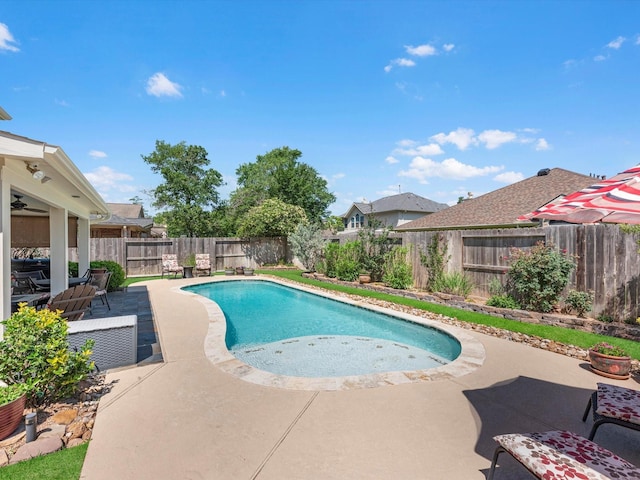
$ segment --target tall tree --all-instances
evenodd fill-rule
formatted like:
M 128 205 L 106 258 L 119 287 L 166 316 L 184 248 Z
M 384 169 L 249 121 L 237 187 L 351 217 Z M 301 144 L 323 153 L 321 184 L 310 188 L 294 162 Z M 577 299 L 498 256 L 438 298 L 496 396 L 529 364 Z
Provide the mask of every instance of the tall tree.
M 286 236 L 293 232 L 299 224 L 309 224 L 303 209 L 298 206 L 287 204 L 278 199 L 273 198 L 266 200 L 259 205 L 250 209 L 248 213 L 241 219 L 238 229 L 238 235 L 242 237 L 263 237 Z
M 211 229 L 211 211 L 219 204 L 219 195 L 216 189 L 223 184 L 222 175 L 214 169 L 206 168 L 210 163 L 205 149 L 200 146 L 188 145 L 184 142 L 173 145 L 157 139 L 155 151 L 146 156 L 142 155 L 142 159 L 151 166 L 152 171 L 161 175 L 165 180 L 150 193 L 154 199 L 153 206 L 162 210 L 160 216 L 166 224 L 169 236 L 209 236 Z
M 236 171 L 238 178 L 238 189 L 231 194 L 231 205 L 235 211 L 236 218 L 240 218 L 251 209 L 267 199 L 278 199 L 287 204 L 301 207 L 311 223 L 320 223 L 328 214 L 328 206 L 337 199 L 334 195 L 328 191 L 326 180 L 322 178 L 314 168 L 298 160 L 302 155 L 301 151 L 285 146 L 271 150 L 264 155 L 257 156 L 255 162 L 240 165 Z

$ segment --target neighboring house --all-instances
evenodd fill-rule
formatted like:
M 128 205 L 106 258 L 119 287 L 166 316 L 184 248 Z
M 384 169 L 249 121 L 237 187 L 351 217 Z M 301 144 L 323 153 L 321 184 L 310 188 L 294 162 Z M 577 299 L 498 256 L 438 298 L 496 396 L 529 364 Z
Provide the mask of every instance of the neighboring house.
M 512 227 L 535 224 L 539 222 L 521 222 L 516 219 L 521 215 L 529 213 L 561 195 L 566 195 L 582 189 L 594 183 L 594 178 L 586 175 L 575 173 L 561 168 L 541 169 L 537 175 L 480 196 L 467 199 L 442 211 L 426 216 L 396 228 L 399 231 L 425 230 L 436 229 L 450 229 Z
M 390 196 L 379 199 L 369 203 L 365 202 L 355 202 L 346 213 L 341 216 L 343 220 L 345 228 L 344 233 L 351 233 L 367 226 L 369 217 L 373 216 L 385 226 L 395 228 L 429 214 L 448 208 L 448 205 L 436 202 L 412 193 L 404 193 L 396 195 Z
M 91 233 L 91 238 L 146 238 L 152 236 L 153 218 L 145 218 L 143 206 L 136 204 L 112 203 L 106 203 L 112 214 L 110 219 L 103 222 L 92 224 Z

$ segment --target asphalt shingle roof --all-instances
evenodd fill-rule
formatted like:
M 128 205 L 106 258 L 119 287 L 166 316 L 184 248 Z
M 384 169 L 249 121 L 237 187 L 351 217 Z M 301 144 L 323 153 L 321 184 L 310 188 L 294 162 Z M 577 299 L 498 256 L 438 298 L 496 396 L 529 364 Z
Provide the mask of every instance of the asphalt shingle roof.
M 516 219 L 521 215 L 529 213 L 561 195 L 566 195 L 582 189 L 596 182 L 596 178 L 559 168 L 552 168 L 547 175 L 537 175 L 474 198 L 466 200 L 453 206 L 397 227 L 396 231 L 445 228 L 483 227 L 523 224 Z
M 382 198 L 369 203 L 357 202 L 352 205 L 357 208 L 364 214 L 372 213 L 377 214 L 394 211 L 413 212 L 424 212 L 426 213 L 437 212 L 449 207 L 446 204 L 435 202 L 431 200 L 409 192 Z M 344 217 L 349 213 L 347 212 L 341 216 Z

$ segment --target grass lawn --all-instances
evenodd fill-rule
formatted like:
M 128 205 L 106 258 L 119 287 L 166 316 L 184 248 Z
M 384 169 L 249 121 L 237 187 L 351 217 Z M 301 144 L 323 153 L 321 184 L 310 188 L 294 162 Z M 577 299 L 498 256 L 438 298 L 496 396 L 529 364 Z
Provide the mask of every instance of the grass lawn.
M 0 468 L 0 480 L 72 480 L 79 479 L 84 460 L 88 446 L 88 442 L 76 447 L 61 450 L 52 454 L 39 457 L 13 465 Z

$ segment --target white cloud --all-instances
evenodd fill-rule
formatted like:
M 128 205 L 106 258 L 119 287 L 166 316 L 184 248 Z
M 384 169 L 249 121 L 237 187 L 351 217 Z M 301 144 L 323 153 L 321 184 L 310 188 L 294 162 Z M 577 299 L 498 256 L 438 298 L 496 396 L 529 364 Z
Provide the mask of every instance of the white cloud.
M 17 44 L 7 25 L 3 23 L 0 23 L 0 50 L 6 50 L 14 52 L 18 52 L 19 48 L 11 44 Z
M 441 145 L 451 143 L 457 146 L 459 150 L 466 150 L 471 145 L 477 144 L 477 140 L 474 137 L 475 132 L 471 129 L 459 128 L 457 130 L 453 131 L 448 134 L 440 133 L 429 138 Z
M 67 107 L 69 106 L 69 104 L 68 102 L 64 100 L 60 100 L 56 98 L 55 100 L 54 98 L 54 103 L 60 106 Z
M 597 62 L 603 61 L 607 59 L 607 57 L 603 55 L 598 55 L 594 57 L 593 60 Z
M 399 160 L 392 156 L 388 156 L 385 158 L 385 162 L 389 164 L 395 164 L 399 163 Z
M 146 92 L 150 95 L 158 97 L 164 96 L 175 97 L 181 97 L 183 96 L 181 92 L 182 86 L 169 80 L 163 73 L 158 72 L 151 76 L 147 81 Z
M 376 191 L 375 193 L 380 197 L 385 197 L 390 196 L 397 195 L 400 193 L 402 193 L 402 189 L 401 185 L 391 185 L 384 188 L 386 189 Z
M 607 44 L 607 47 L 616 50 L 620 48 L 626 39 L 625 37 L 620 36 L 613 40 Z
M 135 187 L 124 182 L 130 182 L 134 179 L 131 175 L 124 173 L 118 172 L 107 166 L 101 166 L 90 172 L 84 174 L 85 176 L 94 187 L 101 194 L 105 194 L 111 191 L 122 192 L 129 192 L 136 191 Z
M 436 177 L 450 179 L 465 179 L 474 177 L 483 176 L 500 171 L 505 167 L 491 166 L 480 168 L 464 164 L 453 158 L 446 159 L 439 163 L 427 158 L 417 157 L 412 160 L 409 170 L 404 170 L 399 172 L 398 176 L 408 177 L 416 179 L 421 183 L 428 183 L 427 178 Z
M 416 146 L 412 148 L 399 148 L 395 149 L 392 153 L 397 155 L 414 156 L 426 156 L 439 155 L 444 153 L 441 147 L 436 143 L 430 143 L 432 144 L 422 145 Z
M 506 172 L 499 174 L 492 179 L 496 181 L 507 184 L 512 184 L 520 181 L 524 179 L 524 175 L 519 172 L 514 172 Z
M 105 152 L 96 150 L 91 150 L 89 153 L 90 156 L 96 158 L 106 158 L 107 156 L 107 154 Z
M 516 140 L 517 136 L 514 132 L 506 132 L 499 130 L 487 130 L 479 134 L 477 138 L 480 142 L 484 143 L 487 149 L 494 149 L 500 147 L 502 144 L 512 142 Z
M 534 134 L 535 134 L 539 133 L 540 129 L 532 128 L 523 128 L 519 130 L 525 133 Z
M 417 145 L 418 142 L 415 141 L 410 139 L 403 139 L 397 142 L 397 144 L 398 146 L 403 147 L 411 147 L 415 145 Z
M 636 38 L 635 44 L 638 45 L 640 45 L 640 36 L 639 34 Z
M 446 52 L 448 52 L 452 51 L 455 47 L 455 45 L 453 44 L 445 44 L 444 43 L 443 48 Z
M 416 65 L 416 64 L 413 60 L 404 58 L 400 58 L 392 60 L 385 68 L 384 67 L 385 72 L 389 72 L 394 67 L 392 66 L 407 67 L 412 67 Z
M 551 147 L 548 143 L 544 138 L 539 138 L 541 139 L 538 139 L 535 146 L 535 150 L 540 151 L 545 151 L 551 149 Z
M 405 49 L 408 54 L 421 57 L 437 55 L 437 50 L 433 46 L 427 44 L 415 46 L 405 46 Z
M 227 94 L 225 90 L 221 90 L 219 93 L 219 96 L 222 97 L 226 97 L 227 95 Z

